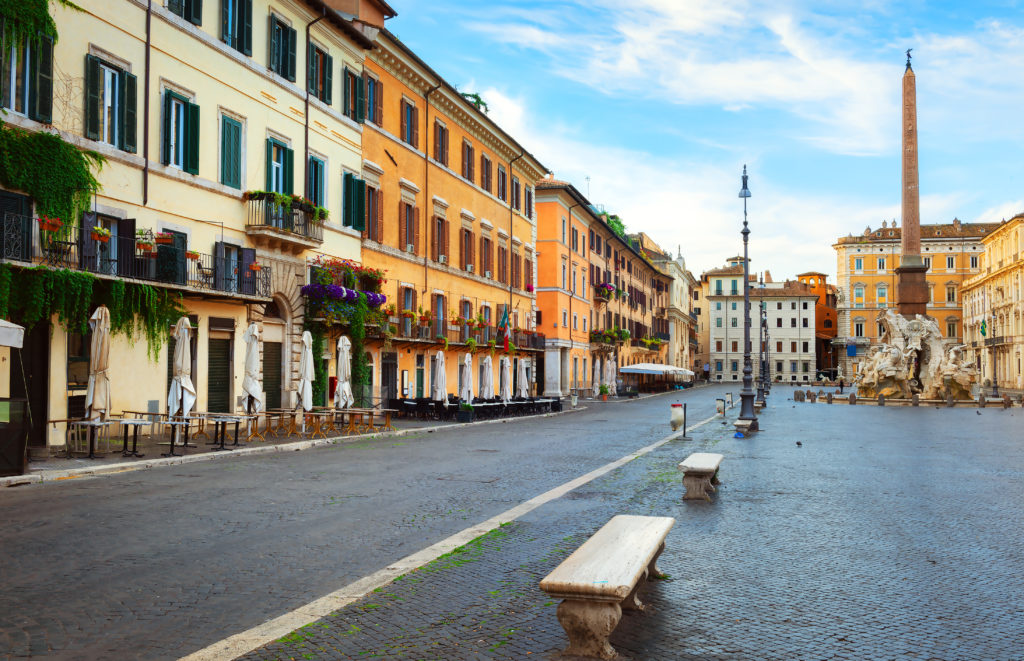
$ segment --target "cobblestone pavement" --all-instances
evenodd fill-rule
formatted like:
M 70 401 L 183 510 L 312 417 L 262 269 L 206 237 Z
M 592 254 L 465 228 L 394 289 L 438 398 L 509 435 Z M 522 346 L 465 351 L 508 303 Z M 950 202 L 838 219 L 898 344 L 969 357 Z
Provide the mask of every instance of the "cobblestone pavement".
M 555 616 L 556 602 L 538 590 L 539 580 L 616 513 L 674 516 L 677 520 L 658 565 L 670 578 L 650 583 L 640 597 L 649 605 L 644 614 L 625 614 L 611 641 L 625 659 L 1024 659 L 1024 557 L 1020 542 L 1024 537 L 1024 414 L 1017 410 L 879 408 L 799 404 L 782 400 L 792 391 L 778 387 L 761 421 L 764 431 L 749 439 L 734 439 L 731 428 L 714 421 L 694 434 L 694 441 L 673 441 L 481 538 L 328 616 L 246 656 L 246 661 L 292 659 L 556 659 L 567 642 Z M 684 501 L 676 462 L 699 449 L 723 453 L 722 486 L 712 503 Z
M 588 410 L 567 415 L 361 441 L 301 452 L 254 456 L 1 490 L 0 507 L 0 659 L 45 656 L 66 659 L 175 659 L 298 607 L 513 506 L 666 436 L 669 402 L 683 400 L 702 418 L 713 412 L 713 391 L 700 389 L 629 402 L 590 405 Z

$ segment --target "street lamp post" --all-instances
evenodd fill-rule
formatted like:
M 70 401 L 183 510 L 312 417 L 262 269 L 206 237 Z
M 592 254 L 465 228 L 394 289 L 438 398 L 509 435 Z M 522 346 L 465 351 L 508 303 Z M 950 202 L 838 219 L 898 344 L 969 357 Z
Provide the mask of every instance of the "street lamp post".
M 996 349 L 997 349 L 995 340 L 996 336 L 995 324 L 996 318 L 994 314 L 992 316 L 991 342 L 990 351 L 992 359 L 992 395 L 995 399 L 999 397 L 997 379 L 997 366 Z
M 759 365 L 757 381 L 757 388 L 755 402 L 755 408 L 763 408 L 765 404 L 764 379 L 765 349 L 764 332 L 766 325 L 765 321 L 766 317 L 766 310 L 762 292 L 762 298 L 760 302 L 760 320 L 758 332 L 759 338 L 759 350 L 758 355 L 759 361 Z M 763 281 L 760 286 L 763 288 Z
M 763 365 L 763 369 L 765 389 L 765 395 L 770 396 L 771 379 L 770 366 L 771 362 L 770 335 L 766 324 L 764 332 L 765 340 L 765 364 Z
M 750 232 L 747 220 L 747 199 L 751 196 L 748 186 L 748 175 L 744 164 L 742 179 L 742 187 L 738 196 L 744 200 L 744 219 L 742 232 L 744 248 L 743 288 L 744 298 L 744 351 L 743 388 L 741 392 L 741 410 L 735 425 L 738 430 L 749 433 L 758 430 L 758 422 L 754 407 L 754 398 L 755 394 L 752 388 L 752 376 L 750 326 L 749 260 L 748 255 L 748 237 Z

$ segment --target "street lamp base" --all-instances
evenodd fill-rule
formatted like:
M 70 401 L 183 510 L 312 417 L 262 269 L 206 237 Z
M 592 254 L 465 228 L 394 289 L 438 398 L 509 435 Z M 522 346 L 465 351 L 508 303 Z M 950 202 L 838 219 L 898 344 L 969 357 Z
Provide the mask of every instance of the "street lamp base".
M 762 399 L 755 399 L 754 403 L 754 407 L 756 411 L 759 411 L 766 407 L 766 402 Z
M 756 419 L 750 420 L 739 419 L 735 421 L 734 425 L 736 429 L 746 435 L 758 431 L 758 422 Z

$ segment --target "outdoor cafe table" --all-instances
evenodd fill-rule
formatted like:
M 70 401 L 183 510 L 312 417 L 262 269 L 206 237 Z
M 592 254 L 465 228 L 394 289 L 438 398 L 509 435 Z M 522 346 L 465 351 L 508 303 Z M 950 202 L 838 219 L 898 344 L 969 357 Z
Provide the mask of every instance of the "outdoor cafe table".
M 281 431 L 286 436 L 294 432 L 295 417 L 296 409 L 289 409 L 277 408 L 275 409 L 269 409 L 266 413 L 268 421 L 265 433 L 271 433 L 277 436 Z M 292 427 L 291 433 L 289 430 L 289 421 Z M 273 420 L 277 421 L 276 426 Z
M 123 426 L 123 445 L 122 456 L 127 457 L 132 456 L 141 458 L 145 455 L 137 452 L 137 445 L 139 426 L 151 424 L 149 420 L 143 419 L 124 418 L 117 421 Z M 128 440 L 128 427 L 133 426 L 132 443 L 131 451 L 128 450 L 127 442 Z
M 161 453 L 161 457 L 182 456 L 184 455 L 174 452 L 176 438 L 178 429 L 184 428 L 184 441 L 182 448 L 197 447 L 193 445 L 189 445 L 189 431 L 191 420 L 187 419 L 164 420 L 162 423 L 171 427 L 170 442 L 169 453 Z
M 249 431 L 245 441 L 252 441 L 254 438 L 265 441 L 265 434 L 270 432 L 270 418 L 271 414 L 267 412 L 256 412 L 258 413 L 246 414 L 246 418 L 250 419 Z M 262 415 L 267 420 L 263 435 L 259 432 L 259 419 Z
M 233 446 L 239 446 L 238 437 L 239 425 L 243 418 L 242 416 L 237 416 L 223 415 L 219 416 L 209 415 L 206 420 L 214 425 L 214 433 L 213 442 L 206 445 L 216 445 L 211 451 L 229 451 L 232 449 L 225 446 L 226 428 L 229 423 L 234 422 L 235 426 L 235 433 Z
M 91 459 L 102 457 L 102 455 L 95 455 L 95 441 L 97 429 L 118 423 L 118 420 L 110 420 L 89 419 L 85 420 L 81 420 L 71 421 L 72 426 L 89 427 L 89 452 L 86 458 Z
M 329 422 L 327 418 L 333 418 L 334 414 L 333 410 L 328 411 L 315 411 L 307 412 L 306 416 L 313 419 L 313 428 L 310 434 L 310 439 L 314 438 L 319 434 L 321 438 L 326 438 L 326 434 L 324 428 L 324 423 Z

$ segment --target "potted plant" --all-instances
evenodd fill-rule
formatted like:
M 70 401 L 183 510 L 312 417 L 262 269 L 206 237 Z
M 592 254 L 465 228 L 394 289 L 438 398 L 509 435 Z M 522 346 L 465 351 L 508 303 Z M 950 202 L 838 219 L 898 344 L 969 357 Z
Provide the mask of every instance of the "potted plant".
M 95 241 L 102 243 L 108 243 L 110 239 L 110 230 L 99 226 L 94 226 L 91 230 L 91 238 Z
M 439 343 L 443 345 L 443 350 L 448 351 L 448 340 L 446 336 L 442 334 L 438 334 L 435 338 Z
M 261 267 L 262 268 L 260 264 L 256 262 L 252 262 L 249 266 L 249 270 L 254 273 L 257 272 L 261 271 Z
M 166 232 L 157 232 L 154 238 L 156 244 L 172 244 L 174 240 L 173 234 Z
M 51 218 L 45 215 L 41 215 L 37 220 L 42 231 L 52 232 L 56 232 L 61 230 L 63 226 L 63 222 L 58 218 Z
M 186 259 L 194 261 L 198 261 L 200 257 L 199 253 L 196 251 L 187 250 L 186 253 Z
M 602 401 L 607 401 L 608 396 L 610 392 L 609 387 L 605 384 L 601 384 L 599 387 L 599 393 L 601 397 Z
M 457 414 L 457 421 L 460 423 L 466 423 L 473 422 L 474 418 L 474 409 L 471 403 L 465 402 L 461 402 Z
M 155 250 L 154 245 L 151 241 L 147 240 L 137 240 L 136 243 L 137 248 L 143 253 L 146 254 L 152 253 Z
M 466 346 L 469 351 L 472 352 L 476 350 L 478 345 L 477 341 L 473 338 L 468 338 L 465 343 Z
M 404 318 L 408 318 L 410 319 L 416 316 L 416 313 L 409 309 L 403 309 L 401 312 L 401 316 Z
M 526 284 L 525 289 L 527 292 L 532 293 L 534 292 L 534 286 L 531 284 Z

